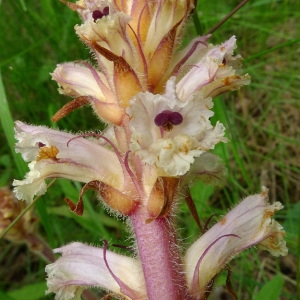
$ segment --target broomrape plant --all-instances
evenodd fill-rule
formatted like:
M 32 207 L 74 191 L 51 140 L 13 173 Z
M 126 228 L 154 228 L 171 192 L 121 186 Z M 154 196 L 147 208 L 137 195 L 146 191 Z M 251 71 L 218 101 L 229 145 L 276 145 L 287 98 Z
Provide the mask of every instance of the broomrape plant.
M 224 135 L 225 128 L 222 123 L 211 124 L 213 98 L 225 92 L 235 90 L 250 83 L 250 77 L 240 73 L 241 55 L 234 55 L 237 40 L 233 36 L 219 46 L 208 43 L 210 35 L 195 38 L 184 49 L 177 51 L 187 19 L 196 5 L 194 1 L 182 0 L 132 1 L 110 0 L 81 0 L 74 3 L 62 1 L 81 16 L 82 24 L 75 26 L 76 33 L 91 50 L 96 61 L 95 66 L 85 61 L 59 64 L 51 76 L 58 83 L 60 93 L 74 98 L 54 115 L 53 120 L 57 121 L 78 107 L 89 104 L 101 121 L 108 124 L 103 132 L 75 135 L 43 127 L 16 122 L 16 149 L 29 164 L 30 169 L 24 180 L 14 180 L 14 190 L 17 197 L 30 203 L 36 195 L 43 195 L 46 191 L 45 179 L 61 177 L 82 182 L 83 187 L 77 204 L 67 200 L 70 209 L 79 215 L 83 213 L 82 195 L 87 188 L 93 188 L 108 208 L 127 218 L 136 242 L 136 248 L 133 256 L 129 257 L 109 251 L 106 242 L 103 249 L 75 242 L 54 250 L 62 255 L 59 259 L 46 267 L 48 291 L 56 293 L 55 299 L 79 299 L 82 291 L 90 287 L 100 287 L 125 299 L 206 299 L 212 289 L 213 280 L 232 258 L 247 248 L 256 245 L 276 256 L 287 254 L 283 228 L 271 218 L 276 211 L 283 208 L 280 202 L 268 204 L 267 189 L 263 189 L 261 193 L 247 197 L 193 243 L 182 256 L 180 252 L 174 220 L 179 196 L 184 194 L 190 182 L 204 175 L 213 179 L 222 177 L 224 168 L 219 158 L 209 152 L 218 143 L 228 141 Z

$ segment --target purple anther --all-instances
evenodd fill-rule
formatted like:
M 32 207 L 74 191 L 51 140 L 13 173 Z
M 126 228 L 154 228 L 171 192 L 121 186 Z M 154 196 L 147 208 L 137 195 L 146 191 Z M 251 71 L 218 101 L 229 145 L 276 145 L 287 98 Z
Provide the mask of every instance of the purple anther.
M 166 124 L 170 123 L 170 125 L 178 125 L 182 123 L 183 119 L 182 115 L 178 112 L 173 112 L 169 110 L 165 110 L 158 114 L 157 114 L 154 120 L 154 123 L 158 126 L 162 127 L 168 125 Z
M 171 111 L 164 111 L 156 115 L 155 119 L 154 120 L 155 124 L 158 126 L 164 126 L 169 120 L 169 112 Z
M 104 7 L 103 11 L 103 15 L 106 16 L 109 14 L 109 7 L 107 6 L 108 7 Z
M 182 123 L 183 119 L 182 115 L 178 112 L 172 112 L 169 116 L 169 122 L 173 124 L 174 125 L 178 125 Z
M 94 20 L 95 23 L 96 21 L 96 20 L 100 19 L 104 16 L 110 15 L 109 14 L 109 7 L 107 6 L 105 7 L 104 7 L 102 12 L 99 10 L 94 10 L 92 14 L 92 16 Z
M 46 146 L 44 143 L 40 142 L 38 144 L 39 149 L 40 148 Z
M 94 10 L 92 14 L 92 16 L 94 20 L 95 23 L 96 21 L 96 20 L 100 19 L 104 16 L 104 12 L 103 14 L 100 10 Z

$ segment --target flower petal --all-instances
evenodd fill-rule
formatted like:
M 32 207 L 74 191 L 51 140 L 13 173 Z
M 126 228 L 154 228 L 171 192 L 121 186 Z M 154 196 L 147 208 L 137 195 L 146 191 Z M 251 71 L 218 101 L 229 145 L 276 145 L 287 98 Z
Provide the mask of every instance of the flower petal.
M 30 170 L 25 179 L 21 181 L 17 180 L 13 183 L 17 197 L 31 202 L 34 196 L 46 193 L 46 185 L 44 181 L 47 178 L 61 177 L 86 183 L 94 180 L 98 180 L 116 188 L 122 190 L 124 178 L 119 161 L 115 153 L 102 146 L 96 141 L 88 140 L 80 137 L 78 138 L 71 134 L 50 129 L 45 127 L 28 125 L 18 121 L 16 123 L 16 138 L 18 141 L 16 145 L 16 151 L 21 153 L 24 160 L 31 162 L 29 165 Z M 57 150 L 55 155 L 42 157 L 40 154 L 42 148 L 50 149 L 54 146 Z
M 74 299 L 75 295 L 79 297 L 82 291 L 89 287 L 99 287 L 124 296 L 120 287 L 110 272 L 109 268 L 113 273 L 117 277 L 127 286 L 136 293 L 136 299 L 147 299 L 144 279 L 142 275 L 141 263 L 136 259 L 117 254 L 107 250 L 104 258 L 104 249 L 90 246 L 75 242 L 54 250 L 55 253 L 62 253 L 62 256 L 55 262 L 46 266 L 46 271 L 48 275 L 47 282 L 48 289 L 47 293 L 53 292 L 56 293 L 55 300 L 63 300 Z M 105 266 L 107 261 L 109 269 Z
M 110 123 L 120 125 L 124 113 L 118 102 L 117 98 L 113 89 L 111 89 L 104 75 L 96 70 L 87 63 L 65 63 L 58 65 L 52 75 L 52 79 L 56 81 L 60 87 L 59 91 L 63 94 L 74 97 L 87 97 L 94 110 L 99 117 Z
M 257 244 L 275 256 L 283 255 L 287 254 L 286 242 L 282 239 L 285 234 L 280 224 L 270 218 L 278 210 L 284 208 L 280 202 L 276 202 L 270 205 L 267 200 L 267 191 L 265 190 L 260 194 L 249 196 L 233 209 L 215 225 L 201 236 L 188 250 L 185 256 L 187 277 L 188 284 L 193 295 L 203 296 L 209 283 L 231 259 L 242 251 Z
M 218 46 L 210 46 L 210 50 L 202 57 L 199 60 L 179 81 L 176 87 L 176 90 L 180 99 L 186 101 L 197 92 L 201 92 L 203 98 L 209 97 L 213 98 L 222 93 L 229 90 L 234 90 L 238 89 L 243 85 L 250 84 L 250 78 L 248 74 L 241 76 L 238 75 L 236 69 L 241 65 L 241 55 L 233 56 L 233 52 L 236 47 L 236 40 L 234 36 L 229 39 L 229 40 Z
M 130 117 L 130 127 L 132 131 L 132 139 L 131 150 L 139 155 L 145 163 L 157 166 L 159 175 L 164 176 L 176 176 L 185 174 L 189 169 L 194 160 L 194 157 L 198 157 L 204 152 L 214 148 L 218 142 L 226 142 L 227 140 L 224 136 L 224 126 L 218 122 L 214 128 L 208 119 L 214 114 L 210 109 L 213 105 L 211 98 L 204 99 L 200 97 L 191 99 L 185 102 L 178 98 L 175 92 L 175 77 L 173 77 L 167 82 L 165 95 L 155 95 L 148 92 L 138 94 L 131 100 L 130 105 L 127 111 Z M 167 128 L 159 125 L 155 122 L 156 117 L 165 111 L 178 114 L 183 118 L 179 124 L 174 124 Z

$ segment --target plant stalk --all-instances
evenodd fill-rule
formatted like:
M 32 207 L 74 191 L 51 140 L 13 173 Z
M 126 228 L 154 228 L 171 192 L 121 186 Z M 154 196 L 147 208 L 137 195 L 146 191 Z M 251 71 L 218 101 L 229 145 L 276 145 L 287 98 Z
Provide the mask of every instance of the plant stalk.
M 173 222 L 172 217 L 168 216 L 161 217 L 148 222 L 145 221 L 151 219 L 145 206 L 141 206 L 130 216 L 136 239 L 139 256 L 141 261 L 149 300 L 165 299 L 166 300 L 186 300 L 191 299 L 188 294 L 185 277 L 182 265 L 176 238 L 176 233 Z

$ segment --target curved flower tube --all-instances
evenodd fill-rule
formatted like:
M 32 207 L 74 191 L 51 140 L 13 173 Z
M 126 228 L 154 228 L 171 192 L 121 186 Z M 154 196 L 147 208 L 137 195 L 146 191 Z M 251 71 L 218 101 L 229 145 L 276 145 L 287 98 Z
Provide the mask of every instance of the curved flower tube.
M 104 249 L 90 246 L 75 242 L 54 250 L 55 253 L 61 253 L 62 255 L 58 260 L 46 267 L 47 279 L 48 293 L 52 292 L 56 293 L 55 300 L 79 299 L 83 290 L 91 287 L 95 287 L 104 289 L 122 296 L 127 299 L 146 300 L 147 298 L 145 284 L 141 269 L 141 263 L 136 259 L 117 254 L 111 251 Z
M 16 151 L 22 154 L 23 159 L 29 162 L 30 171 L 26 175 L 25 180 L 14 180 L 15 192 L 18 198 L 31 202 L 35 195 L 43 195 L 46 191 L 45 179 L 50 178 L 62 177 L 86 183 L 95 180 L 100 181 L 112 186 L 117 189 L 122 190 L 125 182 L 121 166 L 117 156 L 114 152 L 101 145 L 95 141 L 88 140 L 71 134 L 54 130 L 41 126 L 33 126 L 17 121 L 15 129 L 17 142 L 16 147 Z
M 286 255 L 287 251 L 286 243 L 283 239 L 285 233 L 281 225 L 270 217 L 278 210 L 284 208 L 280 202 L 276 202 L 273 204 L 269 204 L 267 198 L 267 190 L 263 190 L 261 194 L 250 196 L 246 198 L 226 215 L 216 224 L 206 232 L 195 242 L 191 246 L 186 253 L 185 258 L 185 267 L 188 285 L 190 288 L 190 293 L 194 296 L 198 296 L 200 300 L 205 294 L 211 281 L 231 259 L 244 250 L 252 246 L 257 245 L 263 249 L 269 251 L 273 256 Z
M 82 97 L 86 97 L 88 102 L 91 104 L 96 114 L 103 120 L 110 123 L 120 125 L 125 112 L 119 105 L 114 88 L 109 86 L 109 84 L 103 74 L 96 70 L 87 63 L 65 63 L 58 65 L 52 75 L 52 79 L 58 83 L 60 87 L 59 89 L 60 93 L 77 98 Z
M 179 98 L 183 99 L 186 101 L 195 95 L 194 94 L 199 92 L 202 98 L 210 97 L 213 98 L 229 90 L 237 90 L 242 86 L 250 83 L 250 77 L 248 74 L 244 75 L 239 75 L 237 70 L 240 68 L 242 59 L 240 55 L 233 56 L 234 49 L 236 48 L 236 39 L 233 35 L 229 40 L 218 46 L 211 45 L 207 47 L 207 52 L 197 56 L 195 55 L 189 60 L 197 60 L 182 78 L 177 83 L 176 88 Z M 186 64 L 182 66 L 183 71 L 186 65 Z

